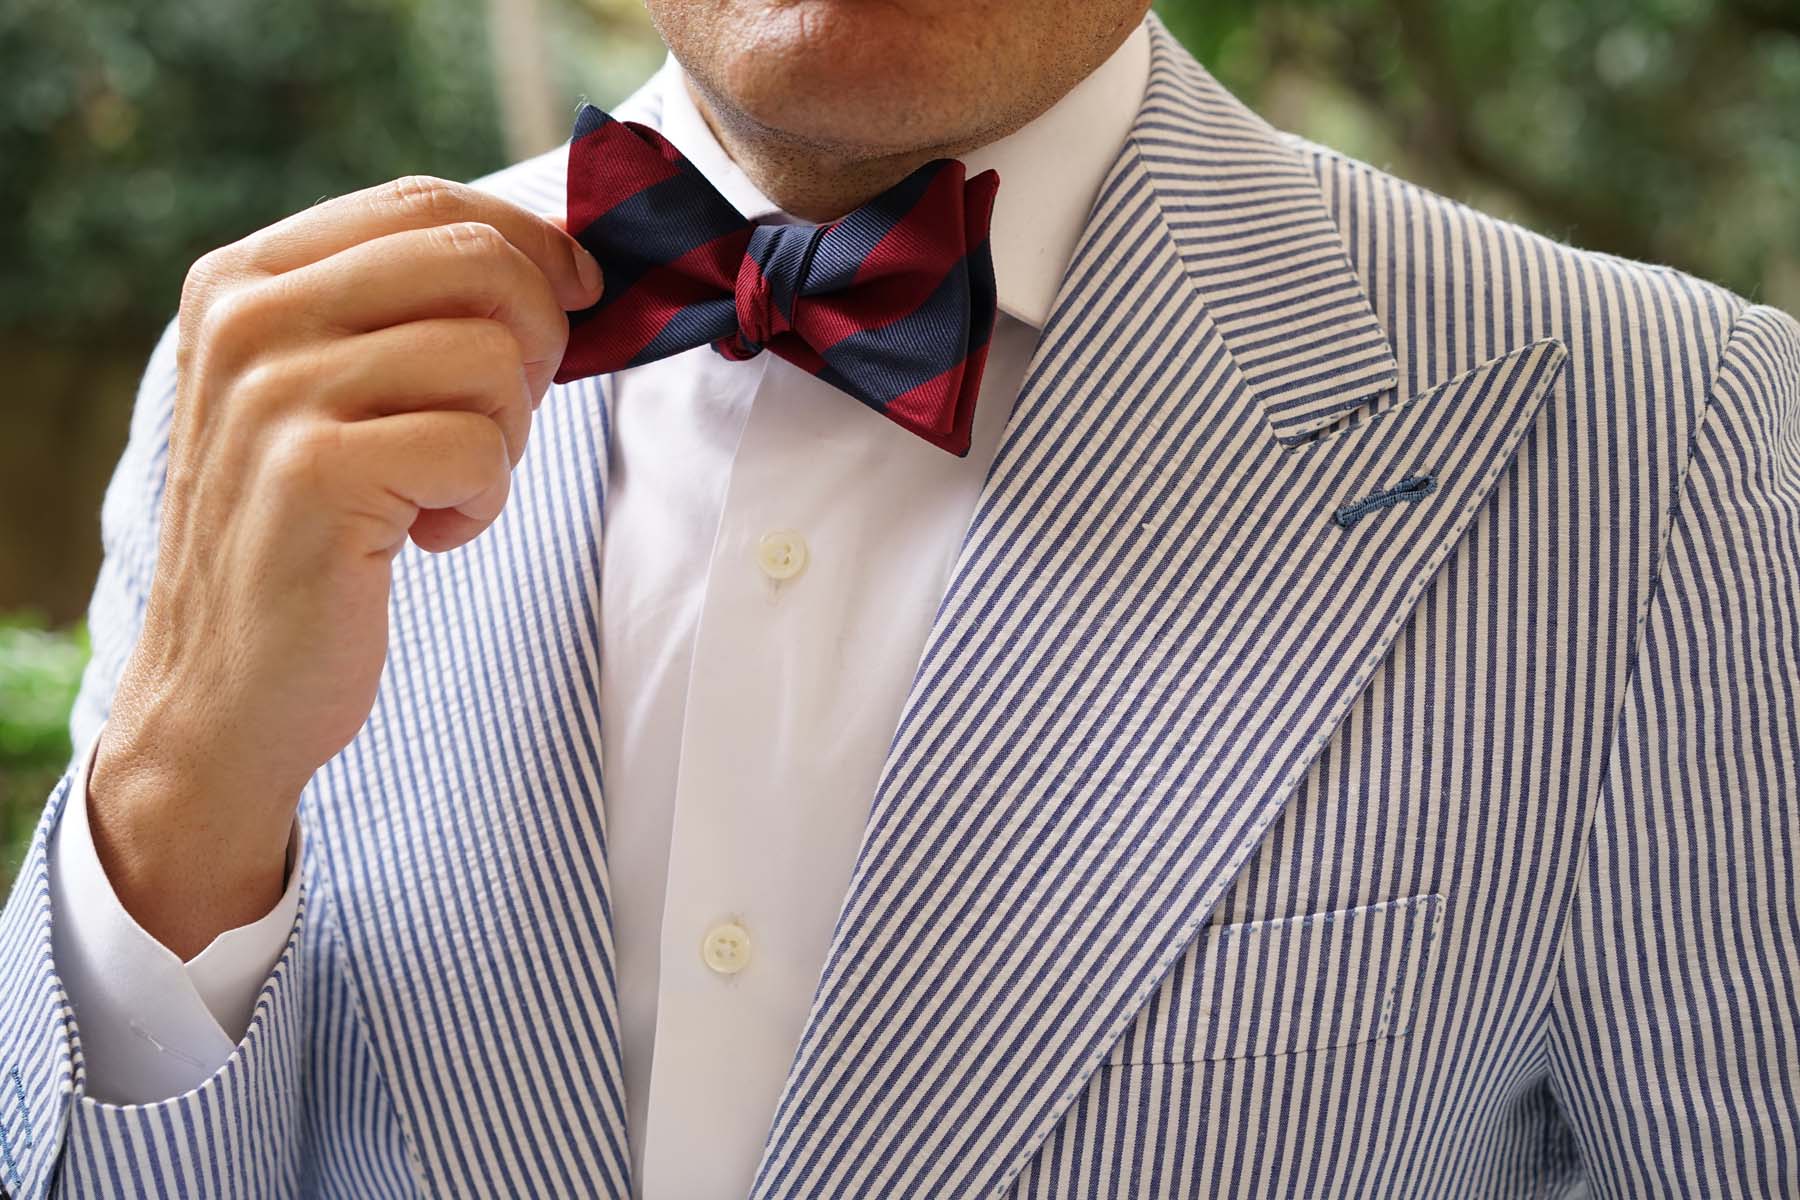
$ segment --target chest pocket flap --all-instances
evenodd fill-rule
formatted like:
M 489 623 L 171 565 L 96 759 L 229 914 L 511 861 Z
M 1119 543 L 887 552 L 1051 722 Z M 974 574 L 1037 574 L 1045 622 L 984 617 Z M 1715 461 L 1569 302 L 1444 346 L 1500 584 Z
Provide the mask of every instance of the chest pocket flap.
M 1407 1034 L 1428 968 L 1443 906 L 1443 896 L 1432 894 L 1305 916 L 1205 927 L 1169 973 L 1107 1060 L 1110 1066 L 1214 1061 L 1322 1050 L 1390 1039 Z

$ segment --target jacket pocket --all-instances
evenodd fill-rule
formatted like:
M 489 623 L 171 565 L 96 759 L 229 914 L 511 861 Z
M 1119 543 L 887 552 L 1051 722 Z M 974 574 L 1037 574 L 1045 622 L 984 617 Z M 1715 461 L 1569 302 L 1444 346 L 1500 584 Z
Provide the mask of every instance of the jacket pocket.
M 1172 969 L 1106 1061 L 1112 1066 L 1218 1061 L 1331 1049 L 1405 1036 L 1429 969 L 1444 897 L 1432 894 L 1317 914 L 1239 924 L 1205 926 Z

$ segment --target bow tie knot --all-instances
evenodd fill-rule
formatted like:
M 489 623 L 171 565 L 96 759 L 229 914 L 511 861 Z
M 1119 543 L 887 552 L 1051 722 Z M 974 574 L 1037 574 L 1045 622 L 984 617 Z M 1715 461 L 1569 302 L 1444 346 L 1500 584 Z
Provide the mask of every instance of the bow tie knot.
M 713 346 L 730 359 L 744 360 L 762 351 L 775 336 L 793 330 L 793 309 L 803 291 L 814 248 L 827 226 L 762 225 L 752 229 L 749 242 L 736 274 L 734 292 L 737 327 L 734 333 L 715 342 Z
M 583 106 L 569 147 L 567 228 L 601 264 L 606 290 L 596 306 L 570 315 L 571 337 L 555 379 L 564 382 L 635 366 L 708 344 L 728 359 L 748 359 L 765 349 L 813 374 L 938 447 L 965 456 L 997 303 L 987 231 L 998 178 L 991 170 L 967 180 L 960 161 L 936 159 L 840 220 L 821 225 L 750 224 L 673 145 L 650 127 L 615 120 L 593 106 Z

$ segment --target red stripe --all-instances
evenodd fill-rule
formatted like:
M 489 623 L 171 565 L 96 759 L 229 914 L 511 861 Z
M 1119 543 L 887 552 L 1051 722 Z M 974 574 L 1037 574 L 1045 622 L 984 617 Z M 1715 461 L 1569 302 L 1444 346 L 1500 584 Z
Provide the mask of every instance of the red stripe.
M 949 159 L 933 176 L 915 204 L 866 255 L 852 285 L 858 287 L 920 262 L 943 261 L 961 257 L 960 253 L 945 253 L 958 245 L 962 232 L 961 223 L 964 184 L 962 163 Z
M 989 237 L 992 211 L 1000 181 L 997 171 L 990 169 L 969 180 L 964 188 L 963 201 L 965 222 L 964 241 L 965 251 L 979 245 Z
M 716 292 L 733 293 L 740 264 L 744 260 L 751 233 L 750 227 L 746 225 L 691 250 L 679 258 L 663 265 L 659 270 L 675 271 L 707 283 Z M 656 277 L 659 272 L 654 270 L 645 276 L 644 281 Z
M 820 375 L 828 366 L 815 350 L 797 335 L 789 333 L 779 335 L 769 342 L 767 349 L 811 374 Z
M 681 157 L 678 150 L 653 129 L 636 123 L 609 120 L 570 146 L 567 183 L 567 213 L 570 232 L 577 234 L 625 200 L 678 174 Z
M 891 400 L 883 411 L 884 415 L 934 445 L 960 456 L 968 454 L 971 442 L 973 418 L 987 351 L 986 343 L 970 351 L 966 359 L 955 367 Z
M 742 261 L 751 231 L 746 227 L 694 249 L 680 259 L 652 268 L 625 293 L 613 299 L 593 321 L 575 326 L 555 379 L 560 383 L 625 367 L 685 308 L 699 301 L 721 298 L 730 290 L 720 281 Z

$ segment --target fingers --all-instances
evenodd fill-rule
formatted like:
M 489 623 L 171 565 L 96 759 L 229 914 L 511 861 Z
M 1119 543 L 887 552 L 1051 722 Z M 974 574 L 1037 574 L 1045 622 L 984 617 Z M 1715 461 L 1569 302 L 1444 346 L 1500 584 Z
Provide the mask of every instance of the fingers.
M 313 264 L 363 243 L 393 234 L 453 224 L 474 223 L 488 225 L 531 262 L 548 281 L 561 309 L 574 311 L 596 303 L 603 283 L 593 257 L 559 226 L 495 196 L 472 187 L 429 177 L 413 176 L 322 202 L 238 242 L 230 249 L 246 269 L 277 275 Z
M 244 414 L 264 423 L 290 418 L 290 428 L 310 431 L 296 439 L 305 455 L 288 454 L 288 461 L 309 463 L 311 474 L 284 473 L 309 488 L 301 497 L 329 494 L 370 531 L 363 551 L 394 553 L 410 534 L 425 550 L 446 550 L 472 539 L 495 520 L 510 491 L 510 472 L 524 454 L 533 405 L 519 347 L 507 325 L 483 319 L 430 319 L 331 340 L 262 367 L 261 384 L 239 400 L 260 410 Z
M 473 318 L 501 323 L 515 338 L 534 398 L 544 393 L 559 364 L 568 338 L 568 320 L 547 281 L 526 256 L 488 225 L 467 223 L 404 231 L 367 241 L 262 285 L 289 293 L 290 303 L 280 307 L 327 326 L 319 332 L 330 335 L 365 334 L 378 329 L 437 318 Z
M 310 400 L 336 418 L 355 420 L 426 409 L 457 410 L 476 413 L 496 422 L 505 437 L 510 463 L 516 466 L 524 452 L 537 397 L 532 393 L 519 346 L 509 329 L 499 322 L 477 319 L 433 319 L 385 328 L 326 343 L 324 352 L 304 362 Z
M 463 544 L 483 531 L 501 512 L 510 490 L 511 464 L 500 426 L 482 415 L 464 411 L 415 411 L 327 426 L 335 432 L 324 480 L 351 508 L 371 519 L 374 543 L 364 549 L 393 553 L 408 532 L 425 550 L 442 551 Z
M 532 411 L 550 385 L 569 337 L 566 311 L 589 307 L 600 298 L 599 267 L 561 226 L 484 192 L 439 180 L 412 178 L 326 202 L 199 259 L 184 280 L 177 360 L 184 377 L 183 442 L 222 437 L 218 445 L 257 448 L 259 490 L 293 512 L 334 518 L 315 527 L 334 545 L 348 541 L 370 552 L 395 553 L 409 534 L 425 549 L 449 549 L 479 534 L 501 511 L 529 433 Z

